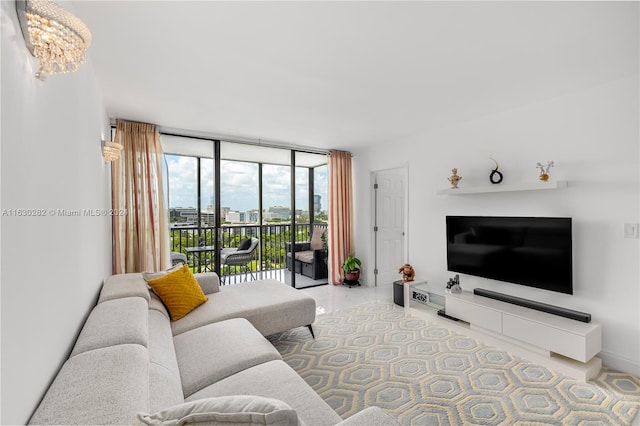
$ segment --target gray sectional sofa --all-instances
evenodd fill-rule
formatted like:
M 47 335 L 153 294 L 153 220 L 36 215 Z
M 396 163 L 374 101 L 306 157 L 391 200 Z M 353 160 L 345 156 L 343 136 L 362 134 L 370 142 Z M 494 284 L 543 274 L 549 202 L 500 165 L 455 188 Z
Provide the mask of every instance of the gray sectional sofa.
M 96 306 L 90 314 L 67 361 L 63 365 L 31 419 L 30 424 L 181 424 L 192 423 L 213 424 L 341 425 L 393 425 L 397 422 L 379 407 L 370 407 L 345 420 L 341 419 L 281 357 L 265 336 L 292 328 L 311 324 L 315 319 L 315 301 L 303 293 L 274 280 L 262 280 L 220 288 L 217 274 L 196 274 L 199 285 L 209 300 L 178 321 L 172 321 L 160 299 L 149 290 L 141 274 L 114 275 L 105 281 Z

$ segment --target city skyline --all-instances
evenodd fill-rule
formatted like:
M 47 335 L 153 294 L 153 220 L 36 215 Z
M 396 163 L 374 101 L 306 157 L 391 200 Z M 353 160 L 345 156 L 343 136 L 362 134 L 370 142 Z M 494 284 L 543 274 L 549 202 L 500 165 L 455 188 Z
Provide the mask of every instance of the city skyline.
M 258 209 L 258 164 L 238 161 L 221 160 L 221 205 L 235 211 L 248 211 Z M 165 155 L 168 171 L 168 204 L 170 208 L 195 208 L 197 204 L 197 158 L 174 155 Z M 278 206 L 290 208 L 290 166 L 263 164 L 262 170 L 263 178 L 263 209 Z M 201 163 L 201 210 L 214 205 L 213 170 L 213 160 L 202 158 Z M 296 210 L 308 210 L 308 168 L 297 167 L 296 172 Z M 321 211 L 327 211 L 328 167 L 323 166 L 315 169 L 314 183 L 315 195 L 321 195 Z

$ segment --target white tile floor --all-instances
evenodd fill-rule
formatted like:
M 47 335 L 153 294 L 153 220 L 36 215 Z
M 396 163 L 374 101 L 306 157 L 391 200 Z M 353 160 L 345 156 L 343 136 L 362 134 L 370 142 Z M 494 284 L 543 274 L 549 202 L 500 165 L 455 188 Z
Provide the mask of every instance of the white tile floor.
M 316 300 L 317 312 L 318 315 L 332 312 L 366 303 L 377 301 L 393 302 L 393 285 L 385 285 L 376 287 L 358 286 L 353 287 L 334 285 L 326 285 L 311 288 L 307 288 L 300 290 L 308 294 Z

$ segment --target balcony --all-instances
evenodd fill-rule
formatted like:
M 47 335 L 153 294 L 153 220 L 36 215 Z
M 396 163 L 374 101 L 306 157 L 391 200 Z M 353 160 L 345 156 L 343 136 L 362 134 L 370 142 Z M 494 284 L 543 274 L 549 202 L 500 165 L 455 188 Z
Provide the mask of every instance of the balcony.
M 254 276 L 259 279 L 273 279 L 284 282 L 290 283 L 290 273 L 286 267 L 286 245 L 291 239 L 291 223 L 274 223 L 261 225 L 256 224 L 246 225 L 224 225 L 220 227 L 221 233 L 222 248 L 237 248 L 243 239 L 254 237 L 259 238 L 260 242 L 256 250 L 255 259 L 251 262 L 250 269 Z M 216 246 L 216 228 L 211 226 L 204 226 L 198 227 L 194 225 L 178 226 L 173 226 L 170 230 L 170 250 L 186 254 L 192 272 L 214 271 L 216 266 L 214 252 L 210 251 L 191 254 L 187 252 L 187 247 Z M 245 273 L 232 268 L 225 268 L 220 271 L 220 275 L 224 276 L 226 284 L 232 284 L 246 280 Z M 312 224 L 297 224 L 295 228 L 295 241 L 310 241 Z M 301 288 L 326 283 L 328 279 L 318 280 L 312 280 L 297 273 L 296 278 L 296 287 Z M 325 227 L 328 225 L 315 223 L 315 227 Z

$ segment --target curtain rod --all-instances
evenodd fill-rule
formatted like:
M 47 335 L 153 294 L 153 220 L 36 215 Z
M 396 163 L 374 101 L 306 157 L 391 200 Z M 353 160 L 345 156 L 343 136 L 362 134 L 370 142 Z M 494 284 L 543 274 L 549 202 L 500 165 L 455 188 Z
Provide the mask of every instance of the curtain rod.
M 315 154 L 329 155 L 329 150 L 297 145 L 280 144 L 273 142 L 265 141 L 261 139 L 246 138 L 222 135 L 203 132 L 191 131 L 180 129 L 165 127 L 156 125 L 159 133 L 171 136 L 184 137 L 198 139 L 206 139 L 243 144 L 248 145 L 262 146 L 266 147 L 293 150 L 300 152 Z M 116 119 L 111 118 L 110 123 L 112 127 L 115 127 Z

